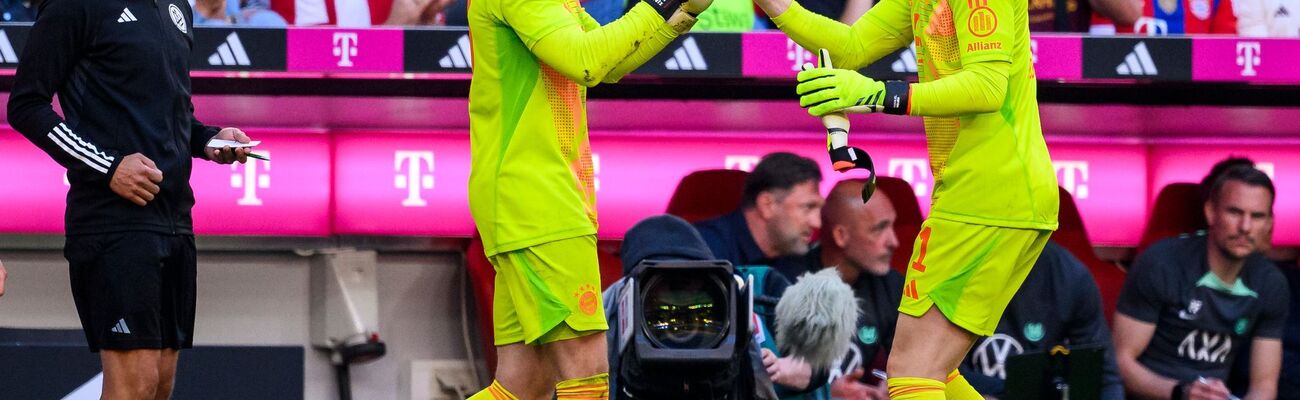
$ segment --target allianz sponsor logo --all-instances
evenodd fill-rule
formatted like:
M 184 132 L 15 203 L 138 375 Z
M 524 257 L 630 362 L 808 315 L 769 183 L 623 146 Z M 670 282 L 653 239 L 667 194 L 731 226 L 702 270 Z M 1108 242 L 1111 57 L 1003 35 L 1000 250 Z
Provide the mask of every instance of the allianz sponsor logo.
M 426 207 L 429 203 L 422 195 L 424 190 L 432 190 L 435 186 L 435 179 L 433 175 L 435 168 L 435 153 L 431 151 L 407 150 L 397 150 L 394 155 L 394 164 L 395 176 L 394 185 L 396 189 L 406 189 L 406 196 L 401 203 L 403 207 Z
M 1225 363 L 1228 355 L 1232 348 L 1232 338 L 1228 335 L 1197 330 L 1192 330 L 1185 337 L 1178 346 L 1178 355 L 1189 360 L 1214 363 Z

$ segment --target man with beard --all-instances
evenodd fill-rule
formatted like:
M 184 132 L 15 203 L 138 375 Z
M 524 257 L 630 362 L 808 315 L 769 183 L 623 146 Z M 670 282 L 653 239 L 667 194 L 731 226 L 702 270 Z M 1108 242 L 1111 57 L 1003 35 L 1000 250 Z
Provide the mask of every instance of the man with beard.
M 802 256 L 808 253 L 813 232 L 821 227 L 820 211 L 824 201 L 819 192 L 819 187 L 822 177 L 820 168 L 814 160 L 786 152 L 778 152 L 765 155 L 745 179 L 741 207 L 732 213 L 696 224 L 697 228 L 715 257 L 738 266 L 764 265 L 773 267 L 780 274 L 766 274 L 765 291 L 779 297 L 791 280 L 806 271 Z M 825 370 L 814 371 L 806 362 L 790 357 L 775 358 L 771 353 L 764 353 L 765 364 L 773 381 L 787 390 L 781 394 L 789 394 L 819 387 L 826 378 Z
M 1127 392 L 1140 398 L 1225 400 L 1232 397 L 1224 383 L 1238 354 L 1250 343 L 1250 399 L 1273 399 L 1276 395 L 1282 351 L 1281 339 L 1290 296 L 1283 275 L 1258 251 L 1268 245 L 1264 242 L 1273 225 L 1274 186 L 1266 174 L 1248 165 L 1229 168 L 1215 179 L 1203 208 L 1209 227 L 1207 235 L 1183 236 L 1158 242 L 1140 256 L 1131 269 L 1118 303 L 1114 334 L 1117 361 Z

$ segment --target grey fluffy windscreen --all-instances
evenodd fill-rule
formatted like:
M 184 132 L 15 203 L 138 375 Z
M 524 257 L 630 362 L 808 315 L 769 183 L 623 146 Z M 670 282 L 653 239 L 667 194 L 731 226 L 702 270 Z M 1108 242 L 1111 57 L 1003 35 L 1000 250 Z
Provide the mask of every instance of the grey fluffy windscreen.
M 788 287 L 776 307 L 776 342 L 783 355 L 802 358 L 815 368 L 829 366 L 847 351 L 859 313 L 852 289 L 843 282 L 835 268 L 826 268 L 816 273 L 807 273 L 800 277 L 798 282 Z

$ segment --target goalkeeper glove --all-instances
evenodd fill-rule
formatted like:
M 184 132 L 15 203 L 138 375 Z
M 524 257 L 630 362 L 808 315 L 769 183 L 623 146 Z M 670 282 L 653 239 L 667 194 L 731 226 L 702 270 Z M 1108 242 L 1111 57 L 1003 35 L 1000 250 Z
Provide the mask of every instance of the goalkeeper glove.
M 674 13 L 680 9 L 692 17 L 697 17 L 707 9 L 711 4 L 713 0 L 641 0 L 651 6 L 667 21 L 671 19 Z
M 819 67 L 802 71 L 797 75 L 798 85 L 796 90 L 800 98 L 800 107 L 807 108 L 810 115 L 820 116 L 838 111 L 857 112 L 882 112 L 899 115 L 907 115 L 910 84 L 902 81 L 877 81 L 850 70 Z

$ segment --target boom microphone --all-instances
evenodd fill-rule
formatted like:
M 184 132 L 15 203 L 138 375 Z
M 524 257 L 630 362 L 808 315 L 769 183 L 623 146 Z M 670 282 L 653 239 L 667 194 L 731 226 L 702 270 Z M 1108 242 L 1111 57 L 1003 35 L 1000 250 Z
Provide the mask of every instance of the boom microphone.
M 800 277 L 798 282 L 788 287 L 777 304 L 775 314 L 777 346 L 783 354 L 803 359 L 815 368 L 829 366 L 847 351 L 859 312 L 852 289 L 844 283 L 835 268 L 826 268 L 816 273 L 807 273 Z

